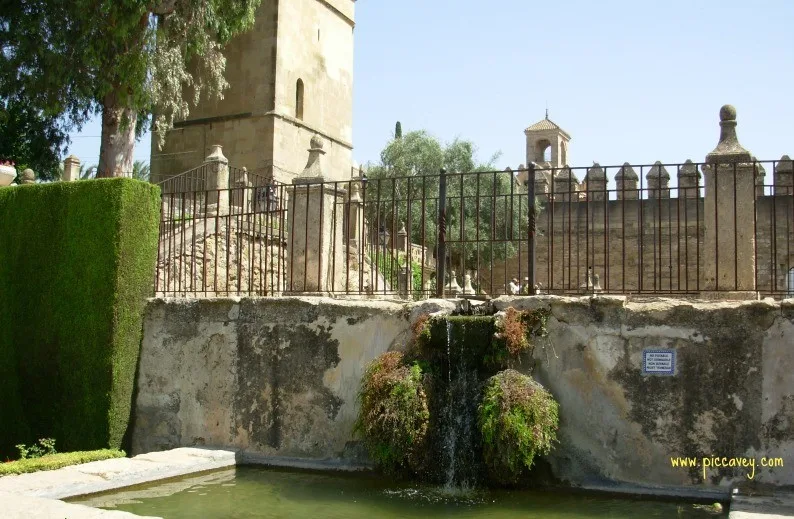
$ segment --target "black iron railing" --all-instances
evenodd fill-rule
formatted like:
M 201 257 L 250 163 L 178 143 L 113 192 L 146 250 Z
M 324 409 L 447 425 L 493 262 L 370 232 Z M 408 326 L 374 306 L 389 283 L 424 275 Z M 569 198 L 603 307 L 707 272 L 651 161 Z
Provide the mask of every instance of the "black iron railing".
M 227 190 L 164 191 L 156 292 L 161 295 L 260 295 L 320 293 L 416 298 L 461 295 L 497 296 L 508 293 L 607 294 L 639 294 L 701 297 L 708 293 L 753 292 L 775 297 L 794 296 L 794 192 L 785 162 L 757 161 L 750 164 L 661 164 L 551 168 L 542 164 L 515 171 L 442 172 L 435 175 L 367 178 L 283 185 L 231 168 Z M 197 186 L 193 180 L 174 180 Z

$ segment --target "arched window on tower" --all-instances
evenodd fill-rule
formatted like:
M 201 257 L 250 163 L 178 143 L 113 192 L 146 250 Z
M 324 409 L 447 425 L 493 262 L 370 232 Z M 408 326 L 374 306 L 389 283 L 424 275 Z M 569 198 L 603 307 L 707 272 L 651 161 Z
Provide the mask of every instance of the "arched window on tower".
M 298 119 L 303 120 L 304 116 L 304 84 L 302 79 L 298 79 L 296 85 L 296 93 L 295 116 Z
M 537 163 L 546 162 L 551 161 L 551 142 L 546 139 L 542 139 L 537 141 L 535 145 L 535 156 L 532 160 Z

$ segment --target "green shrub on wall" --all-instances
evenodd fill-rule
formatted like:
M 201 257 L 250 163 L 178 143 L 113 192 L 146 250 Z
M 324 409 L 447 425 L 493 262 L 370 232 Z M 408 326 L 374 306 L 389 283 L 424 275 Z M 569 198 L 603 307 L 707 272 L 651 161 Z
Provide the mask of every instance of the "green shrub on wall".
M 429 417 L 427 398 L 422 383 L 422 370 L 417 364 L 405 365 L 402 352 L 387 352 L 375 359 L 368 367 L 362 380 L 360 392 L 361 409 L 355 429 L 362 437 L 370 455 L 375 463 L 388 473 L 396 475 L 406 474 L 414 468 L 420 455 L 427 432 Z
M 505 370 L 490 378 L 487 382 L 479 412 L 479 423 L 483 442 L 483 457 L 491 478 L 498 483 L 507 484 L 515 483 L 523 470 L 531 468 L 536 456 L 548 454 L 556 438 L 558 423 L 558 405 L 552 396 L 539 384 L 531 378 L 513 370 Z
M 128 425 L 141 336 L 142 313 L 146 297 L 151 295 L 157 251 L 160 198 L 158 187 L 128 179 L 102 179 L 83 182 L 66 182 L 0 188 L 0 457 L 12 457 L 16 443 L 33 443 L 37 438 L 52 437 L 64 451 L 120 447 Z

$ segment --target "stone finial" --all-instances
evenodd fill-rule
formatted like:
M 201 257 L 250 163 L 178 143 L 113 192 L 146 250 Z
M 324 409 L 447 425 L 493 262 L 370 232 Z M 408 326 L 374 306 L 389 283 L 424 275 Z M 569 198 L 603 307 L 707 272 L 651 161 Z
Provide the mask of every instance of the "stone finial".
M 409 245 L 408 236 L 404 221 L 400 221 L 400 228 L 397 234 L 397 245 L 398 249 L 403 251 L 407 251 Z
M 585 181 L 605 181 L 607 178 L 605 172 L 598 162 L 594 162 L 592 167 L 587 170 L 585 177 Z
M 558 170 L 555 176 L 555 181 L 563 181 L 571 183 L 578 183 L 578 179 L 575 174 L 569 166 L 566 166 Z
M 701 174 L 698 170 L 696 166 L 691 159 L 687 159 L 684 163 L 679 170 L 677 175 L 679 179 L 685 177 L 696 177 L 700 178 Z
M 762 163 L 758 161 L 757 157 L 753 156 L 751 158 L 755 166 L 757 173 L 757 175 L 764 176 L 766 175 L 766 170 Z
M 724 105 L 719 112 L 721 129 L 719 142 L 715 149 L 710 153 L 706 157 L 707 162 L 715 163 L 726 162 L 750 162 L 751 158 L 750 153 L 742 147 L 738 140 L 736 129 L 737 124 L 736 117 L 736 109 L 730 105 Z
M 666 180 L 669 180 L 671 178 L 669 173 L 664 166 L 661 161 L 656 161 L 647 174 L 645 179 L 659 179 L 662 183 Z
M 687 159 L 683 165 L 679 168 L 677 176 L 678 176 L 679 198 L 699 198 L 699 195 L 697 187 L 702 185 L 700 181 L 701 177 L 701 173 L 691 159 Z
M 596 162 L 594 162 L 593 166 L 587 170 L 584 180 L 586 188 L 589 192 L 587 195 L 589 200 L 596 201 L 602 201 L 606 199 L 606 193 L 607 177 L 603 168 Z
M 775 173 L 786 173 L 790 174 L 794 173 L 794 161 L 787 155 L 783 155 L 779 160 L 776 165 L 774 169 Z
M 235 183 L 236 187 L 246 187 L 249 185 L 248 182 L 249 177 L 248 176 L 248 171 L 246 167 L 243 167 Z
M 466 295 L 474 294 L 475 292 L 474 287 L 473 289 L 471 275 L 467 273 L 464 277 L 464 285 L 462 289 L 462 294 L 468 294 Z
M 649 198 L 669 198 L 670 191 L 669 188 L 669 183 L 670 177 L 669 173 L 660 161 L 656 161 L 647 174 L 646 178 L 648 182 L 649 194 Z
M 775 187 L 774 191 L 775 195 L 788 195 L 794 193 L 794 163 L 788 155 L 783 155 L 774 168 L 774 183 Z
M 27 167 L 22 173 L 20 182 L 23 184 L 34 184 L 36 178 L 35 174 L 33 170 Z
M 80 170 L 80 162 L 79 158 L 73 155 L 69 155 L 64 161 L 64 170 L 62 178 L 63 181 L 76 181 L 80 179 L 79 168 Z
M 623 166 L 620 168 L 615 177 L 616 180 L 633 181 L 638 181 L 639 177 L 633 168 L 628 162 L 624 162 Z
M 221 145 L 216 144 L 212 145 L 210 154 L 205 158 L 205 162 L 218 162 L 224 164 L 228 164 L 228 160 L 223 154 Z
M 316 179 L 320 181 L 324 178 L 322 162 L 322 156 L 326 153 L 323 147 L 323 142 L 319 135 L 315 134 L 310 141 L 309 156 L 303 172 L 297 177 L 303 179 Z
M 515 176 L 516 181 L 518 185 L 523 186 L 527 185 L 529 174 L 528 170 L 524 164 L 520 164 L 518 170 L 517 174 Z
M 562 201 L 574 201 L 578 200 L 577 186 L 579 182 L 576 176 L 570 167 L 566 166 L 557 171 L 553 180 L 554 183 L 555 199 Z
M 639 197 L 638 185 L 639 177 L 633 168 L 628 162 L 625 162 L 615 175 L 617 200 L 632 199 L 638 199 Z
M 452 294 L 460 294 L 462 290 L 456 279 L 456 273 L 454 270 L 450 272 L 450 278 L 449 282 L 445 288 Z

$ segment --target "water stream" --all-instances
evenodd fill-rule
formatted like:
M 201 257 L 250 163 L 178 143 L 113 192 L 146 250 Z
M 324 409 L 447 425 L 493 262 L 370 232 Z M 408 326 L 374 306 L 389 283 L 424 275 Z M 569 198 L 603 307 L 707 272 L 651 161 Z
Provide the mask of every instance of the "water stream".
M 471 489 L 478 483 L 479 465 L 479 442 L 477 424 L 477 407 L 479 402 L 480 383 L 478 379 L 478 369 L 471 361 L 472 355 L 466 355 L 466 326 L 464 320 L 447 320 L 446 332 L 447 356 L 445 364 L 447 385 L 441 434 L 446 481 L 444 486 L 448 489 Z

